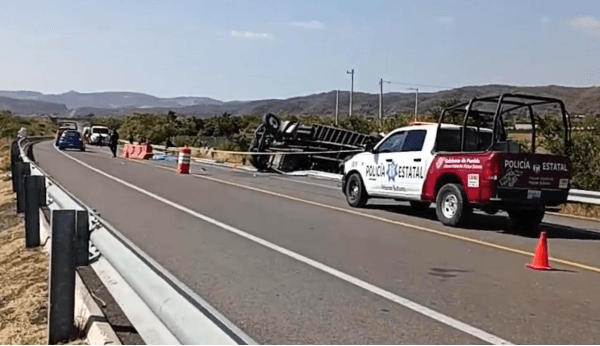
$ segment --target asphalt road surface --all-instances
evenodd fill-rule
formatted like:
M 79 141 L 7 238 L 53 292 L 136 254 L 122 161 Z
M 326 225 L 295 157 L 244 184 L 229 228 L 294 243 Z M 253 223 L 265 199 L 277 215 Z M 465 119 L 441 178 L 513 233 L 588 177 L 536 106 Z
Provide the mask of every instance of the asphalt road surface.
M 35 156 L 41 168 L 106 219 L 132 241 L 222 313 L 259 343 L 378 344 L 476 344 L 505 341 L 523 344 L 600 344 L 600 223 L 548 215 L 544 220 L 554 272 L 539 272 L 527 268 L 538 239 L 510 233 L 506 216 L 477 214 L 465 228 L 446 228 L 436 220 L 434 208 L 423 214 L 414 213 L 406 203 L 373 199 L 363 210 L 348 207 L 337 181 L 257 173 L 205 164 L 193 164 L 191 175 L 183 176 L 173 172 L 174 163 L 141 162 L 111 157 L 106 148 L 89 147 L 87 152 L 58 152 L 49 141 L 34 146 Z

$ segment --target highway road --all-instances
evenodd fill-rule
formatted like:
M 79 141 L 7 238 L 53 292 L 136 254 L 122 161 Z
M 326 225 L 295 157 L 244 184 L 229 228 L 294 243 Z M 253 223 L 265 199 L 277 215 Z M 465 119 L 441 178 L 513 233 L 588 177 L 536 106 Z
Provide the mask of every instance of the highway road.
M 523 344 L 594 344 L 600 342 L 600 223 L 553 216 L 544 218 L 554 272 L 537 272 L 524 267 L 531 261 L 538 239 L 510 233 L 506 216 L 477 214 L 465 228 L 444 227 L 436 219 L 434 210 L 421 214 L 413 213 L 407 203 L 372 199 L 364 210 L 347 207 L 338 182 L 251 172 L 205 164 L 193 164 L 191 176 L 182 176 L 173 172 L 173 163 L 141 162 L 111 157 L 105 148 L 88 147 L 88 152 L 58 152 L 49 141 L 34 146 L 34 153 L 40 167 L 85 203 L 96 210 L 127 237 L 259 343 L 378 344 L 474 344 L 507 342 Z

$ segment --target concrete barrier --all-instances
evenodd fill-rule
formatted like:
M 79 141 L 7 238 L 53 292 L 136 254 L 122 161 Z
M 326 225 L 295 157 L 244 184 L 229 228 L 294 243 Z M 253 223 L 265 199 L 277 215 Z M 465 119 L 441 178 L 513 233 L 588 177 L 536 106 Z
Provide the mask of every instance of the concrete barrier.
M 153 150 L 152 145 L 148 144 L 135 145 L 131 144 L 125 144 L 123 151 L 123 158 L 133 158 L 147 160 L 153 157 Z

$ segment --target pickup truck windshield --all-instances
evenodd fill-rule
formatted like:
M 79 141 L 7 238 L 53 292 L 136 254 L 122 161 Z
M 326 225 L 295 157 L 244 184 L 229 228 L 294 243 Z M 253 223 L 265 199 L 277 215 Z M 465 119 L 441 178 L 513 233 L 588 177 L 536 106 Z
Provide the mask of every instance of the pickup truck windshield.
M 466 133 L 465 152 L 471 152 L 484 151 L 490 147 L 492 140 L 492 135 L 491 131 L 482 129 L 478 132 L 476 129 L 468 128 Z M 460 152 L 461 144 L 460 142 L 461 138 L 461 130 L 457 128 L 458 129 L 440 129 L 439 131 L 437 143 L 437 151 L 448 152 Z
M 92 132 L 95 133 L 104 134 L 108 134 L 109 132 L 109 130 L 108 129 L 104 129 L 100 128 L 102 129 L 93 129 Z
M 383 143 L 381 145 L 378 151 L 381 153 L 394 152 L 421 151 L 423 146 L 424 141 L 426 134 L 426 130 L 415 130 L 411 131 L 405 131 L 396 133 L 391 136 Z

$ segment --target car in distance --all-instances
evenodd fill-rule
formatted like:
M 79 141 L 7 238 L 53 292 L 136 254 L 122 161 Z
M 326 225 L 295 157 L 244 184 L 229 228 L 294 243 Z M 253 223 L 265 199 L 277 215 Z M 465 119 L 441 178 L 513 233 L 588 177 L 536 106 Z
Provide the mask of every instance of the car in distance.
M 58 146 L 59 150 L 64 150 L 68 148 L 71 149 L 78 149 L 81 151 L 85 151 L 85 146 L 79 132 L 74 130 L 68 130 L 63 132 L 58 142 Z
M 62 135 L 65 131 L 72 130 L 77 130 L 71 127 L 73 126 L 65 126 L 61 125 L 58 129 L 56 133 L 55 140 L 55 145 L 58 146 L 59 141 Z

